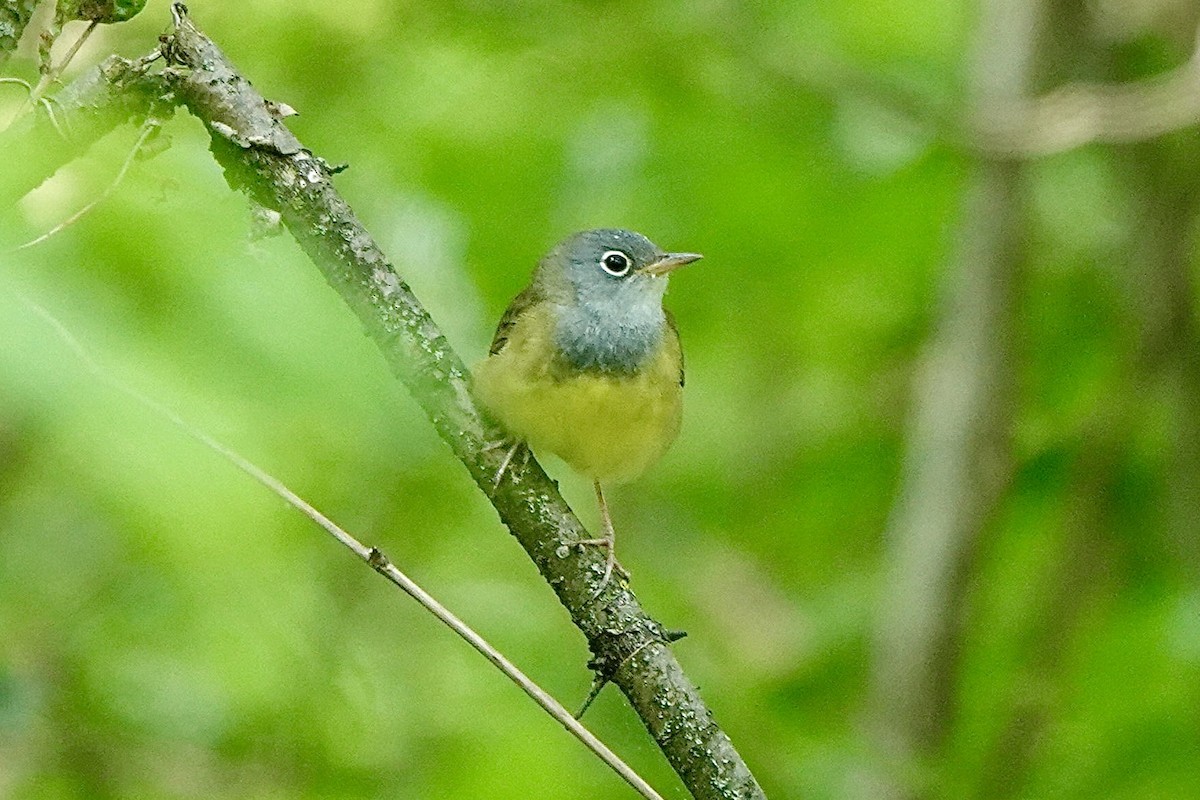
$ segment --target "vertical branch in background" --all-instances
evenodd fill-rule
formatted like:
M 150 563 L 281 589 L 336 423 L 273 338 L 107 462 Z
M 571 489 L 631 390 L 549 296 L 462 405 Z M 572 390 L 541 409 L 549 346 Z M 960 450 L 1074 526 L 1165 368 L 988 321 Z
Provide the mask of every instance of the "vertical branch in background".
M 1194 169 L 1200 150 L 1192 140 L 1146 142 L 1128 146 L 1119 152 L 1137 217 L 1134 239 L 1135 248 L 1130 257 L 1129 288 L 1137 307 L 1140 326 L 1139 358 L 1142 380 L 1160 381 L 1173 416 L 1172 461 L 1167 470 L 1166 528 L 1173 548 L 1195 578 L 1200 578 L 1200 543 L 1194 533 L 1200 514 L 1200 336 L 1194 299 L 1196 287 L 1192 277 L 1192 255 L 1195 245 L 1194 227 L 1200 207 L 1200 185 Z
M 32 15 L 38 0 L 3 0 L 0 4 L 0 66 L 4 63 L 16 48 L 24 30 Z
M 1114 564 L 1123 548 L 1115 546 L 1114 520 L 1123 470 L 1127 468 L 1131 436 L 1147 402 L 1156 403 L 1164 392 L 1174 420 L 1163 522 L 1172 540 L 1166 543 L 1142 536 L 1143 546 L 1174 548 L 1195 577 L 1200 575 L 1200 544 L 1193 533 L 1200 513 L 1200 349 L 1191 273 L 1195 223 L 1200 207 L 1200 181 L 1192 168 L 1200 154 L 1193 135 L 1164 139 L 1165 130 L 1147 124 L 1142 134 L 1148 139 L 1112 147 L 1132 212 L 1128 251 L 1118 254 L 1137 325 L 1136 356 L 1126 358 L 1105 399 L 1093 409 L 1077 445 L 1071 487 L 1065 501 L 1065 538 L 1046 584 L 1050 596 L 1034 616 L 1042 623 L 1029 632 L 1025 665 L 1015 682 L 1007 722 L 977 781 L 981 797 L 1022 797 L 1031 766 L 1038 762 L 1070 694 L 1064 681 L 1064 653 L 1098 601 L 1111 595 Z M 1062 12 L 1055 53 L 1077 69 L 1081 63 L 1098 64 L 1110 86 L 1131 88 L 1109 92 L 1110 107 L 1098 106 L 1096 119 L 1114 119 L 1122 101 L 1143 97 L 1144 121 L 1163 117 L 1184 104 L 1145 89 L 1191 74 L 1193 84 L 1200 59 L 1189 36 L 1180 37 L 1179 65 L 1139 83 L 1129 82 L 1120 62 L 1129 57 L 1110 45 L 1102 52 L 1088 31 L 1096 24 L 1088 8 L 1072 4 Z M 1186 94 L 1186 101 L 1195 104 L 1200 98 L 1193 89 Z
M 1094 410 L 1083 429 L 1064 502 L 1061 536 L 1049 535 L 1045 546 L 1058 548 L 1054 562 L 1036 581 L 1048 589 L 1033 618 L 1041 622 L 1025 632 L 1021 665 L 1012 684 L 1011 694 L 1002 713 L 1006 716 L 998 739 L 989 748 L 975 782 L 978 798 L 1010 798 L 1026 796 L 1025 785 L 1032 767 L 1038 763 L 1069 698 L 1071 684 L 1066 678 L 1071 663 L 1064 657 L 1084 621 L 1102 598 L 1110 595 L 1114 547 L 1104 536 L 1112 531 L 1115 489 L 1118 485 L 1127 436 L 1135 411 L 1130 398 L 1114 391 L 1114 400 Z
M 1195 169 L 1200 150 L 1193 130 L 1186 136 L 1135 145 L 1129 148 L 1130 198 L 1139 207 L 1141 224 L 1130 276 L 1135 299 L 1140 301 L 1142 331 L 1139 356 L 1142 379 L 1163 392 L 1171 413 L 1171 450 L 1166 468 L 1166 547 L 1178 558 L 1193 593 L 1200 587 L 1200 540 L 1196 535 L 1200 511 L 1200 322 L 1197 318 L 1195 281 L 1193 277 L 1197 217 L 1200 212 L 1200 182 Z M 1195 708 L 1180 712 L 1190 717 L 1193 725 L 1200 724 L 1200 715 Z
M 946 734 L 954 691 L 962 600 L 973 553 L 1010 479 L 1009 433 L 1011 428 L 1015 299 L 1022 256 L 1023 166 L 1018 160 L 988 155 L 973 165 L 965 192 L 960 228 L 949 260 L 941 321 L 923 355 L 916 377 L 902 484 L 893 511 L 886 544 L 886 574 L 874 634 L 870 719 L 889 764 L 904 768 L 934 753 Z M 972 115 L 983 119 L 989 106 L 1010 104 L 1026 95 L 1042 13 L 1041 0 L 984 1 L 970 80 Z M 907 797 L 919 793 L 899 771 L 889 770 L 874 796 Z

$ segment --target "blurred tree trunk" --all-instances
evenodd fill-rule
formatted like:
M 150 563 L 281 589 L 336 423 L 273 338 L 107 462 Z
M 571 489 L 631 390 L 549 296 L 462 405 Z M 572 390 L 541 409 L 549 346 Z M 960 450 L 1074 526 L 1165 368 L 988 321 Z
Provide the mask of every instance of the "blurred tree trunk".
M 989 156 L 975 163 L 968 181 L 957 240 L 949 258 L 942 318 L 917 371 L 904 474 L 887 536 L 886 574 L 874 636 L 870 721 L 890 768 L 870 790 L 875 797 L 906 797 L 920 795 L 919 783 L 901 774 L 934 753 L 944 738 L 952 709 L 963 596 L 974 551 L 1010 479 L 1014 325 L 1015 303 L 1023 258 L 1024 166 L 1017 160 Z M 993 1 L 983 3 L 970 82 L 972 115 L 983 118 L 987 108 L 1017 102 L 1028 93 L 1043 10 L 1041 0 Z
M 1164 399 L 1172 414 L 1172 450 L 1169 457 L 1161 524 L 1147 527 L 1147 533 L 1165 529 L 1166 541 L 1145 535 L 1140 543 L 1154 552 L 1149 558 L 1183 562 L 1193 579 L 1200 574 L 1200 555 L 1195 534 L 1200 506 L 1200 364 L 1192 274 L 1194 228 L 1200 206 L 1200 181 L 1186 166 L 1200 159 L 1200 144 L 1190 137 L 1185 141 L 1154 141 L 1116 148 L 1115 161 L 1124 171 L 1126 199 L 1134 211 L 1129 248 L 1120 258 L 1127 278 L 1126 290 L 1137 326 L 1134 358 L 1127 358 L 1107 400 L 1094 410 L 1075 451 L 1072 486 L 1065 500 L 1065 533 L 1056 562 L 1038 583 L 1047 588 L 1048 598 L 1033 617 L 1043 623 L 1028 633 L 1022 668 L 1015 677 L 1006 724 L 976 784 L 981 798 L 1024 797 L 1029 766 L 1037 763 L 1070 693 L 1063 681 L 1063 660 L 1072 645 L 1080 623 L 1099 602 L 1119 591 L 1113 584 L 1114 573 L 1121 573 L 1113 506 L 1120 491 L 1120 475 L 1128 466 L 1138 419 L 1154 412 L 1150 407 Z
M 1032 765 L 1038 764 L 1042 749 L 1070 693 L 1065 677 L 1064 659 L 1082 624 L 1101 599 L 1112 595 L 1113 553 L 1113 505 L 1135 406 L 1132 396 L 1116 391 L 1114 402 L 1096 408 L 1085 425 L 1074 459 L 1069 486 L 1065 498 L 1061 537 L 1049 530 L 1045 546 L 1056 548 L 1057 557 L 1043 575 L 1031 576 L 1030 588 L 1046 597 L 1032 617 L 1042 623 L 1024 632 L 1021 665 L 1012 679 L 1002 732 L 988 752 L 975 784 L 978 798 L 1024 797 L 1024 785 Z
M 888 535 L 888 568 L 873 647 L 871 721 L 890 767 L 870 796 L 904 798 L 937 794 L 922 769 L 939 755 L 952 720 L 963 607 L 975 552 L 1004 493 L 1011 471 L 1007 440 L 1013 417 L 1011 352 L 1022 255 L 1022 166 L 1001 156 L 976 163 L 966 195 L 957 249 L 952 254 L 943 317 L 918 370 L 904 475 Z M 1135 217 L 1126 272 L 1138 326 L 1137 357 L 1107 404 L 1097 410 L 1076 456 L 1075 481 L 1065 502 L 1067 527 L 1038 630 L 1031 631 L 1027 665 L 1016 680 L 1012 712 L 977 784 L 983 796 L 1019 796 L 1024 774 L 1057 711 L 1059 692 L 1053 677 L 1076 624 L 1103 588 L 1113 555 L 1102 534 L 1111 527 L 1111 501 L 1134 423 L 1147 403 L 1165 403 L 1172 415 L 1170 460 L 1163 515 L 1170 558 L 1182 558 L 1193 576 L 1200 575 L 1200 542 L 1195 535 L 1200 519 L 1200 324 L 1196 318 L 1193 262 L 1200 184 L 1195 168 L 1200 146 L 1191 131 L 1115 148 Z M 1005 106 L 1018 110 L 1037 78 L 1107 82 L 1111 87 L 1138 75 L 1112 69 L 1119 48 L 1096 34 L 1117 35 L 1098 15 L 1103 11 L 1081 0 L 984 1 L 970 97 L 976 123 L 983 129 L 991 118 L 1002 123 Z M 1184 49 L 1195 45 L 1179 29 L 1155 32 Z M 1194 25 L 1199 4 L 1177 7 Z M 1096 105 L 1093 114 L 1114 111 Z M 1138 397 L 1137 385 L 1151 390 Z
M 1066 500 L 1066 537 L 1046 585 L 1050 596 L 1035 618 L 1044 623 L 1030 633 L 1025 666 L 1015 682 L 1010 716 L 977 784 L 982 797 L 1022 797 L 1028 767 L 1036 762 L 1068 693 L 1062 681 L 1062 662 L 1081 621 L 1099 601 L 1117 591 L 1112 579 L 1121 561 L 1113 517 L 1114 497 L 1120 492 L 1120 473 L 1128 467 L 1140 418 L 1153 417 L 1155 405 L 1163 404 L 1171 411 L 1171 450 L 1165 471 L 1165 499 L 1156 522 L 1138 542 L 1153 551 L 1142 558 L 1181 562 L 1193 581 L 1200 576 L 1200 543 L 1195 534 L 1200 516 L 1200 330 L 1197 326 L 1193 272 L 1197 216 L 1200 212 L 1200 178 L 1193 166 L 1200 161 L 1200 140 L 1192 132 L 1114 147 L 1111 155 L 1123 181 L 1122 194 L 1132 212 L 1127 250 L 1118 256 L 1135 328 L 1127 358 L 1106 402 L 1094 411 L 1076 452 L 1073 488 Z M 1076 56 L 1067 68 L 1078 70 L 1082 60 L 1094 61 L 1091 78 L 1116 83 L 1139 77 L 1122 66 L 1112 47 L 1100 49 L 1079 32 L 1087 27 L 1085 9 L 1078 7 L 1060 26 L 1056 53 Z M 1175 70 L 1193 57 L 1191 37 L 1177 35 L 1196 23 L 1194 6 L 1192 15 L 1176 30 L 1158 32 L 1163 39 L 1175 39 Z M 1116 40 L 1124 33 L 1101 18 L 1097 23 Z
M 1164 546 L 1185 564 L 1193 579 L 1200 578 L 1200 540 L 1195 534 L 1200 525 L 1200 339 L 1195 310 L 1195 283 L 1192 275 L 1196 220 L 1200 207 L 1200 178 L 1194 166 L 1200 159 L 1200 147 L 1193 136 L 1133 145 L 1119 150 L 1131 202 L 1138 217 L 1134 233 L 1135 243 L 1129 264 L 1129 290 L 1136 308 L 1141 332 L 1138 349 L 1142 380 L 1158 385 L 1172 417 L 1172 450 L 1166 472 L 1165 526 L 1168 539 Z

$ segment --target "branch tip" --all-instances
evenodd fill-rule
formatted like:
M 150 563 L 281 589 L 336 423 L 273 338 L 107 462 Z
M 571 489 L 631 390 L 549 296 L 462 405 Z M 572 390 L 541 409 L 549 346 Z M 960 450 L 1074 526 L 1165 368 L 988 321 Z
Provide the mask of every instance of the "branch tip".
M 369 565 L 377 571 L 382 571 L 388 568 L 391 564 L 390 560 L 381 550 L 376 547 L 371 547 L 368 552 L 368 556 L 367 560 Z

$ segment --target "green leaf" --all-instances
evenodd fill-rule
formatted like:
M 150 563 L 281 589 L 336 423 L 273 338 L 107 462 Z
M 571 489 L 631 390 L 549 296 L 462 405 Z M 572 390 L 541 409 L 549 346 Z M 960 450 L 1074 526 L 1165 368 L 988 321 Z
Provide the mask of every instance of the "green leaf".
M 62 22 L 77 20 L 92 21 L 104 23 L 113 23 L 126 21 L 141 11 L 146 4 L 146 0 L 59 0 L 57 4 L 57 17 Z

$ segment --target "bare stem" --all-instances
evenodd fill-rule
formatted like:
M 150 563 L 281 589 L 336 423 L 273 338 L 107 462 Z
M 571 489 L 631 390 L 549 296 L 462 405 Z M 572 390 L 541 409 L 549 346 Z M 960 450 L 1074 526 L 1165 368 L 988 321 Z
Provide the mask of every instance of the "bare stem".
M 47 89 L 57 81 L 99 24 L 96 20 L 92 20 L 57 65 L 53 66 L 44 73 L 29 95 L 26 101 L 18 111 L 14 121 L 22 116 L 30 109 L 38 105 Z

